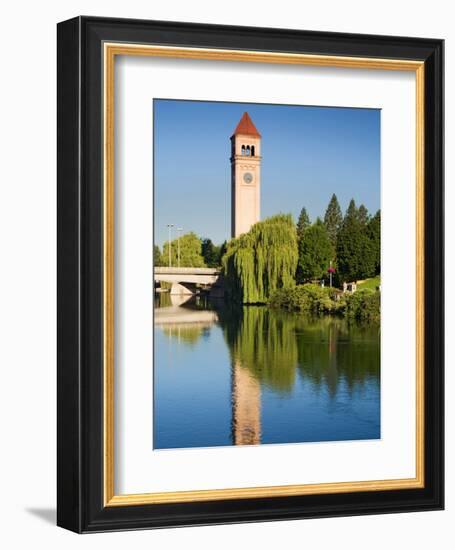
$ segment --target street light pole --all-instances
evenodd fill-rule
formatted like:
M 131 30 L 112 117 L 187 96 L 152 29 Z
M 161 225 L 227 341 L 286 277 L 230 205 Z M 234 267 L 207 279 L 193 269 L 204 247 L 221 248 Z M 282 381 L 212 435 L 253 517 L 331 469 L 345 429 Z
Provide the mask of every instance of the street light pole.
M 174 227 L 174 224 L 167 224 L 168 229 L 169 233 L 168 247 L 169 257 L 169 267 L 171 267 L 171 228 Z
M 183 230 L 183 228 L 179 227 L 178 229 L 177 227 L 178 237 L 178 266 L 180 269 L 180 239 L 181 233 Z

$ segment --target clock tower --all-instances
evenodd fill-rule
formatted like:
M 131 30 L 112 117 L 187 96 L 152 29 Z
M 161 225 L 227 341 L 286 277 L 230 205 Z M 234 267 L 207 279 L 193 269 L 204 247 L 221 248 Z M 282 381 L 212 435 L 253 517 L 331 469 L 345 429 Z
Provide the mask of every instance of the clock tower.
M 254 125 L 248 113 L 245 112 L 239 122 L 231 138 L 231 237 L 237 237 L 242 234 L 248 232 L 251 227 L 260 220 L 260 180 L 261 150 L 261 136 Z

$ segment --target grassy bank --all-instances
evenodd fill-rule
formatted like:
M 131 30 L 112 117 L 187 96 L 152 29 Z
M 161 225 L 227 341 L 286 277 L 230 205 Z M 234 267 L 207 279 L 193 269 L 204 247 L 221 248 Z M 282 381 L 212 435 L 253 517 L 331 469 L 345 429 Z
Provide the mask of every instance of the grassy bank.
M 380 323 L 380 292 L 369 288 L 362 288 L 353 294 L 342 294 L 339 290 L 320 286 L 313 284 L 306 284 L 277 290 L 270 296 L 269 306 L 276 309 L 281 309 L 315 315 L 336 315 L 360 322 L 375 323 Z
M 381 281 L 379 274 L 378 276 L 371 278 L 358 282 L 357 287 L 360 291 L 360 289 L 364 290 L 365 289 L 376 290 L 380 287 Z

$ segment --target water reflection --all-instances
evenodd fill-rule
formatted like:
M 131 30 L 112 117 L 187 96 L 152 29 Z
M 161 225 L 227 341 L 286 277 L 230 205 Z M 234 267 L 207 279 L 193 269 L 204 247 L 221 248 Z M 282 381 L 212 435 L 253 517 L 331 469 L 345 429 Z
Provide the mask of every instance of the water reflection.
M 380 341 L 378 328 L 353 326 L 340 319 L 327 318 L 306 318 L 301 315 L 274 311 L 264 307 L 229 308 L 223 304 L 209 303 L 201 299 L 193 299 L 179 306 L 171 304 L 163 295 L 157 299 L 155 314 L 157 356 L 155 362 L 155 446 L 159 448 L 219 445 L 247 445 L 263 443 L 317 441 L 376 438 L 380 437 L 379 420 L 379 391 Z M 173 355 L 160 355 L 163 339 L 171 340 Z M 179 401 L 173 399 L 174 391 L 179 395 Z M 169 374 L 171 367 L 175 376 Z
M 239 362 L 234 361 L 232 369 L 232 444 L 237 445 L 252 445 L 261 443 L 261 391 L 259 381 Z

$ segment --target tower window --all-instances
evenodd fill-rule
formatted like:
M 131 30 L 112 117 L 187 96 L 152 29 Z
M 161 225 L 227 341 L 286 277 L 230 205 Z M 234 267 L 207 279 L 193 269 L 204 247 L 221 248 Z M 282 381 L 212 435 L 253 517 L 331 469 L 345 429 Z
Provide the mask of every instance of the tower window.
M 251 156 L 255 156 L 255 147 L 253 144 L 251 147 Z
M 245 145 L 242 145 L 241 150 L 241 155 L 243 155 L 243 157 L 246 153 L 245 149 Z
M 249 144 L 246 148 L 246 156 L 250 156 L 251 152 Z

